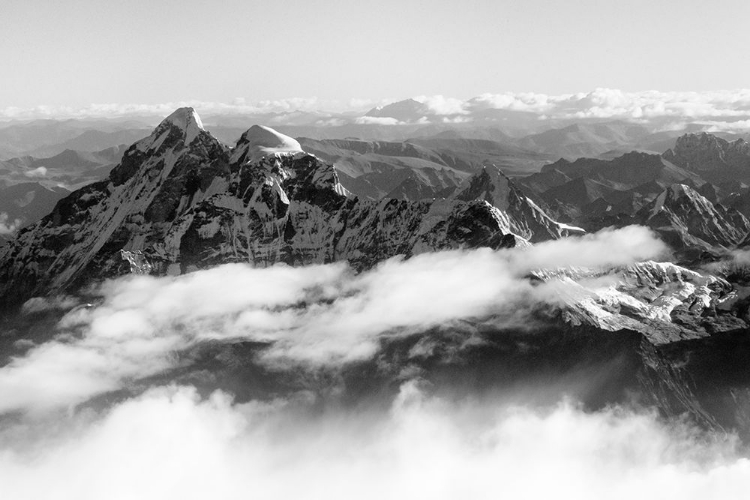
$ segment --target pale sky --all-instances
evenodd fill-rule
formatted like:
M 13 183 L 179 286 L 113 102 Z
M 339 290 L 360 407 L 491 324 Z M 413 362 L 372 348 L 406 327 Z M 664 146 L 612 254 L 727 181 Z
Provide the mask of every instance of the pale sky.
M 321 100 L 378 99 L 440 94 L 463 99 L 490 92 L 536 92 L 554 94 L 585 92 L 601 86 L 629 91 L 712 90 L 750 87 L 750 66 L 745 55 L 750 44 L 750 1 L 746 0 L 460 0 L 380 0 L 376 1 L 302 0 L 116 0 L 0 0 L 0 107 L 83 106 L 94 103 L 157 103 L 195 100 L 225 102 L 241 97 L 250 101 L 314 96 Z

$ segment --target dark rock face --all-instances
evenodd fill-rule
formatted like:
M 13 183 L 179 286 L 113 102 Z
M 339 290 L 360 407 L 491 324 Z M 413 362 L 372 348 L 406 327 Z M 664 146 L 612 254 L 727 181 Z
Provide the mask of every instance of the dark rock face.
M 732 179 L 737 180 L 745 180 L 750 177 L 750 144 L 740 138 L 732 143 L 708 133 L 700 134 L 686 134 L 678 139 L 674 148 L 667 151 L 663 155 L 665 159 L 685 169 L 698 173 L 705 179 L 712 182 L 720 182 Z
M 362 201 L 350 196 L 338 181 L 335 168 L 304 152 L 270 154 L 258 159 L 257 140 L 245 134 L 231 151 L 202 129 L 199 118 L 188 108 L 177 111 L 156 128 L 151 136 L 131 146 L 108 180 L 84 187 L 59 202 L 51 214 L 21 232 L 16 239 L 0 251 L 0 296 L 5 307 L 34 295 L 68 290 L 127 271 L 127 263 L 120 258 L 120 251 L 141 251 L 157 274 L 175 274 L 227 262 L 250 262 L 261 267 L 280 262 L 296 265 L 346 260 L 360 270 L 390 257 L 446 249 L 485 246 L 496 248 L 513 246 L 525 240 L 512 234 L 505 214 L 483 199 L 457 199 L 415 202 L 400 200 Z
M 636 212 L 651 201 L 667 187 L 676 183 L 692 186 L 703 183 L 699 175 L 672 164 L 659 155 L 631 152 L 611 160 L 581 158 L 572 162 L 563 159 L 543 167 L 541 172 L 519 180 L 519 184 L 539 195 L 544 202 L 543 208 L 553 217 L 567 221 L 588 231 L 595 231 L 610 225 L 620 225 L 618 221 L 629 221 Z
M 750 145 L 741 139 L 731 143 L 706 133 L 684 135 L 678 139 L 674 148 L 661 155 L 631 152 L 611 160 L 581 158 L 571 162 L 563 159 L 543 167 L 541 172 L 517 181 L 526 189 L 538 194 L 542 201 L 541 207 L 553 217 L 593 232 L 608 226 L 620 227 L 632 224 L 651 226 L 674 250 L 682 263 L 695 262 L 705 256 L 709 261 L 739 242 L 750 232 L 748 195 L 742 184 L 750 179 Z
M 694 250 L 711 251 L 722 248 L 730 248 L 739 243 L 750 231 L 750 222 L 740 213 L 733 209 L 727 209 L 720 205 L 715 205 L 693 189 L 683 184 L 675 184 L 664 191 L 653 201 L 641 209 L 635 216 L 636 221 L 652 228 L 658 233 L 675 249 L 679 251 Z
M 520 235 L 532 242 L 536 242 L 559 238 L 573 234 L 583 234 L 583 230 L 554 221 L 538 206 L 529 198 L 525 196 L 515 183 L 494 166 L 486 166 L 482 172 L 474 176 L 451 195 L 449 199 L 462 201 L 477 200 L 483 200 L 500 210 L 505 218 L 508 232 Z
M 631 152 L 611 160 L 603 160 L 588 158 L 581 158 L 574 161 L 560 160 L 543 168 L 541 173 L 534 176 L 540 181 L 547 177 L 554 178 L 551 174 L 557 173 L 558 178 L 562 173 L 568 179 L 581 178 L 579 177 L 598 180 L 605 183 L 613 188 L 620 186 L 630 188 L 650 182 L 657 182 L 661 184 L 670 184 L 676 182 L 684 182 L 688 179 L 695 180 L 699 178 L 689 172 L 668 163 L 658 155 L 636 152 Z

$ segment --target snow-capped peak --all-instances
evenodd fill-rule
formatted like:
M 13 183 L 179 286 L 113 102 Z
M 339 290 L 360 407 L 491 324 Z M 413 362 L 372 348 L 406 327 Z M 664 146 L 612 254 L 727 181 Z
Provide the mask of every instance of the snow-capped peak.
M 193 142 L 200 134 L 205 132 L 201 119 L 192 107 L 184 107 L 178 109 L 163 120 L 154 130 L 150 136 L 143 139 L 136 144 L 137 149 L 142 152 L 158 149 L 171 137 L 180 136 L 184 145 L 186 146 Z
M 257 125 L 254 125 L 244 133 L 238 142 L 235 154 L 247 153 L 246 161 L 255 161 L 265 156 L 277 153 L 299 153 L 303 151 L 298 141 L 275 130 L 269 127 Z
M 184 131 L 185 137 L 185 144 L 189 144 L 203 131 L 205 131 L 201 120 L 194 108 L 190 107 L 184 107 L 178 109 L 162 121 L 162 122 L 158 128 L 161 128 L 165 124 L 170 124 Z
M 668 187 L 669 194 L 676 198 L 684 194 L 690 194 L 688 190 L 690 189 L 684 184 L 675 183 Z

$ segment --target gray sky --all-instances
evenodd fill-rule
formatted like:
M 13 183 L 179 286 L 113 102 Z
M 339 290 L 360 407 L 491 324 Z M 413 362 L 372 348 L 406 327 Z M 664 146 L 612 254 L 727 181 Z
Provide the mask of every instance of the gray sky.
M 229 102 L 238 97 L 253 101 L 307 96 L 347 102 L 351 98 L 380 99 L 439 94 L 464 99 L 488 92 L 534 92 L 558 94 L 608 87 L 627 91 L 656 90 L 710 90 L 749 87 L 750 67 L 743 56 L 750 43 L 750 3 L 746 0 L 564 0 L 432 0 L 379 0 L 374 2 L 327 0 L 221 1 L 181 0 L 0 0 L 0 61 L 3 66 L 0 107 L 81 106 L 93 103 L 155 103 L 195 100 Z

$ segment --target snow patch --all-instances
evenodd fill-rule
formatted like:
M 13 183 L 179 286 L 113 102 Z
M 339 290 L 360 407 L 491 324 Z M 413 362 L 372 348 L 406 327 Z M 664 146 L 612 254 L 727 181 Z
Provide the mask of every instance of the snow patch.
M 585 230 L 579 227 L 570 225 L 563 223 L 552 221 L 554 222 L 562 229 L 570 231 L 577 232 L 585 233 Z
M 548 216 L 538 205 L 529 198 L 525 196 L 525 199 L 530 206 L 543 218 L 553 225 L 557 226 L 561 230 L 565 230 L 567 231 L 580 233 L 582 234 L 586 232 L 585 230 L 579 227 L 574 226 L 562 223 L 555 221 Z

